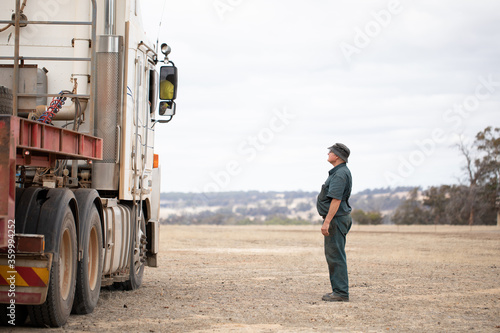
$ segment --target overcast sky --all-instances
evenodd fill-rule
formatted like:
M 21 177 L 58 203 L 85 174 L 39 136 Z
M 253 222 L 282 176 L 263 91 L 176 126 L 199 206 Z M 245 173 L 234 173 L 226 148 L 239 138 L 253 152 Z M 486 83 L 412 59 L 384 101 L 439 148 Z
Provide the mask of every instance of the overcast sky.
M 148 0 L 143 3 L 144 24 L 153 41 L 158 34 L 159 22 L 163 16 L 159 40 L 172 46 L 170 58 L 180 70 L 176 115 L 170 123 L 156 125 L 156 148 L 162 167 L 162 191 L 202 192 L 240 190 L 293 190 L 318 191 L 328 175 L 327 147 L 337 142 L 345 143 L 351 151 L 348 165 L 353 175 L 353 193 L 369 188 L 404 186 L 427 186 L 457 183 L 463 174 L 464 160 L 456 147 L 460 135 L 472 141 L 476 133 L 488 126 L 500 126 L 500 2 L 493 0 L 388 1 L 206 0 L 166 0 L 163 14 L 164 0 Z

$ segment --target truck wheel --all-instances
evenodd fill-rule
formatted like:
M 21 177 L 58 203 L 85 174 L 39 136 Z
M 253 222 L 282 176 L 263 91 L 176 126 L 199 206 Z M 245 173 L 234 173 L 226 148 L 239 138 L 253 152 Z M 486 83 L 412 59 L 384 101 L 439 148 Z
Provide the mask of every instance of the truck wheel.
M 143 277 L 146 257 L 146 230 L 145 225 L 144 214 L 143 213 L 141 219 L 138 220 L 138 224 L 134 231 L 133 238 L 132 251 L 130 257 L 130 276 L 129 280 L 124 282 L 119 285 L 126 290 L 134 290 L 139 288 L 142 284 Z
M 50 273 L 49 287 L 45 303 L 33 306 L 28 306 L 28 310 L 31 321 L 35 325 L 43 327 L 47 326 L 60 327 L 66 323 L 71 311 L 75 294 L 76 275 L 77 267 L 77 242 L 75 222 L 72 211 L 68 205 L 65 212 L 61 227 L 62 231 L 61 233 L 59 253 L 55 253 Z
M 11 90 L 3 86 L 0 86 L 0 114 L 12 114 L 13 112 L 12 106 L 13 96 Z
M 102 254 L 102 233 L 100 219 L 97 209 L 93 204 L 89 217 L 89 221 L 81 221 L 80 225 L 83 230 L 79 231 L 84 234 L 83 240 L 83 256 L 82 261 L 78 262 L 77 273 L 76 289 L 72 312 L 79 314 L 86 314 L 91 313 L 97 304 L 99 297 L 101 285 L 102 264 L 101 252 Z
M 138 226 L 136 230 L 132 260 L 131 264 L 130 283 L 130 290 L 137 289 L 142 285 L 143 276 L 145 267 L 146 251 L 146 230 L 145 226 L 144 215 L 142 215 L 141 221 L 138 221 Z

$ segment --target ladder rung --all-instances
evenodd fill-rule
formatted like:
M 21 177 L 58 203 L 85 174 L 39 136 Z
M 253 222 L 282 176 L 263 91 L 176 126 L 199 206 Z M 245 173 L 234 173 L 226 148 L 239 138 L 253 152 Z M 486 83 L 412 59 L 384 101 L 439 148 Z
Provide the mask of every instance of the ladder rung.
M 86 21 L 20 21 L 20 25 L 29 24 L 38 24 L 57 25 L 92 25 L 92 22 Z M 8 24 L 15 25 L 15 21 L 11 20 L 0 20 L 0 24 Z
M 35 93 L 18 93 L 17 95 L 20 97 L 57 97 L 62 95 L 60 94 L 41 94 Z M 90 95 L 77 94 L 68 94 L 64 93 L 63 96 L 69 98 L 76 98 L 89 99 L 90 97 Z
M 19 56 L 19 60 L 32 60 L 53 61 L 91 61 L 91 58 L 87 58 L 67 57 L 31 57 Z M 12 57 L 0 56 L 0 60 L 15 60 L 15 57 Z

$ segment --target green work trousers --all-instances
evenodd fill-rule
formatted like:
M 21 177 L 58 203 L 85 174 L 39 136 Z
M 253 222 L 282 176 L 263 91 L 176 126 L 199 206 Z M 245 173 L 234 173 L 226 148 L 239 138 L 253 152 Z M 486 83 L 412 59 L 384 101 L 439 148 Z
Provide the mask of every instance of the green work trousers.
M 324 236 L 324 245 L 325 255 L 329 270 L 329 275 L 333 293 L 334 295 L 349 298 L 348 281 L 348 274 L 345 249 L 346 240 L 346 236 L 352 225 L 352 220 L 350 214 L 348 215 L 334 217 L 330 224 L 329 236 Z

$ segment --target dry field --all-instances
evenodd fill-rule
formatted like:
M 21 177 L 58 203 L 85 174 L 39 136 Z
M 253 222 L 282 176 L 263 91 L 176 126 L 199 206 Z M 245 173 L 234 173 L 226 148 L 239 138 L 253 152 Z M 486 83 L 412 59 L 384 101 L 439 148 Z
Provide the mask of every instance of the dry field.
M 142 289 L 130 292 L 103 290 L 98 306 L 93 314 L 84 316 L 71 316 L 66 326 L 61 329 L 48 329 L 42 331 L 143 332 L 462 332 L 500 332 L 500 230 L 495 227 L 402 227 L 388 226 L 366 227 L 354 226 L 347 238 L 347 252 L 350 277 L 350 303 L 329 303 L 321 301 L 321 295 L 330 291 L 319 226 L 162 226 L 161 268 L 147 268 Z M 15 328 L 14 332 L 28 331 L 28 328 Z

